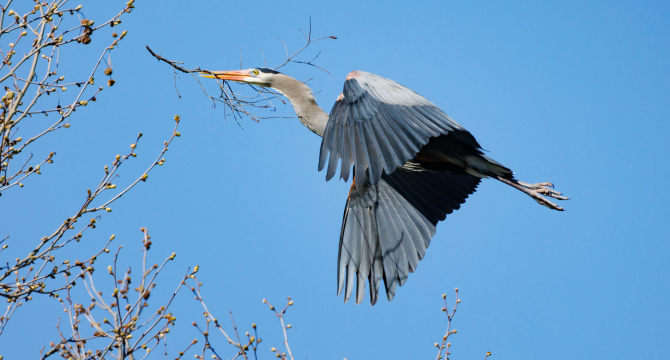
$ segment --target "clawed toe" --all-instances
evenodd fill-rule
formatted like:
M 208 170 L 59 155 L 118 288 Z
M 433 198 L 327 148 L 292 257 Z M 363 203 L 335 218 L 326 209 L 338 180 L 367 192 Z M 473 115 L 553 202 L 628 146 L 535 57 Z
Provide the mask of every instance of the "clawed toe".
M 561 195 L 563 194 L 553 189 L 552 190 L 553 184 L 549 182 L 540 183 L 534 184 L 530 187 L 528 187 L 529 190 L 534 191 L 539 194 L 552 198 L 560 200 L 569 200 L 569 198 Z M 558 210 L 563 210 L 563 208 L 559 209 L 557 205 L 551 204 L 555 206 L 548 206 L 551 208 L 555 208 Z M 548 186 L 552 187 L 551 189 Z
M 564 196 L 559 192 L 553 189 L 554 187 L 553 183 L 549 182 L 544 182 L 532 184 L 527 183 L 519 181 L 518 183 L 522 186 L 528 189 L 536 192 L 539 194 L 543 195 L 562 200 L 568 200 L 568 198 Z
M 518 182 L 519 184 L 529 189 L 536 190 L 541 189 L 547 187 L 554 188 L 554 187 L 553 183 L 549 182 L 544 182 L 532 184 L 519 181 Z
M 554 187 L 553 183 L 549 182 L 544 182 L 540 183 L 534 184 L 542 187 L 547 187 L 554 188 Z
M 541 205 L 542 205 L 551 209 L 559 211 L 564 211 L 565 209 L 541 197 L 533 197 L 531 196 L 535 201 Z
M 527 194 L 537 202 L 542 205 L 555 210 L 564 211 L 564 208 L 553 203 L 541 196 L 542 195 L 559 200 L 568 200 L 570 199 L 559 192 L 553 189 L 554 185 L 550 182 L 544 182 L 532 184 L 523 182 L 513 179 L 505 179 L 501 177 L 497 177 L 497 179 Z

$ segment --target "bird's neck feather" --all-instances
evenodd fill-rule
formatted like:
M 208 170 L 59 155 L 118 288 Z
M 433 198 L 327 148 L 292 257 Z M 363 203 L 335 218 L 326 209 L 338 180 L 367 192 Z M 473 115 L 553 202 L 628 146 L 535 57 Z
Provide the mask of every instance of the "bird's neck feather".
M 305 84 L 291 77 L 282 74 L 272 82 L 271 87 L 280 92 L 291 102 L 298 117 L 302 124 L 306 126 L 309 130 L 322 137 L 329 117 L 327 113 L 322 110 L 317 104 L 314 96 L 310 88 Z

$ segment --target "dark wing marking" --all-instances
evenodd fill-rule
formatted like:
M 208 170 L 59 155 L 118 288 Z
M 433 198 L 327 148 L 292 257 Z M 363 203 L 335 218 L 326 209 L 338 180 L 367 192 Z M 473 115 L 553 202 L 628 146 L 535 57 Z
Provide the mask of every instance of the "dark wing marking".
M 475 191 L 480 179 L 474 176 L 448 173 L 416 172 L 399 169 L 389 175 L 383 175 L 378 184 L 371 184 L 368 177 L 359 188 L 354 180 L 345 208 L 342 226 L 338 258 L 338 295 L 345 289 L 345 303 L 352 295 L 356 279 L 356 304 L 363 301 L 366 277 L 369 281 L 371 302 L 374 306 L 378 299 L 380 280 L 384 280 L 388 300 L 393 300 L 397 285 L 403 286 L 410 272 L 414 271 L 423 257 L 432 237 L 436 230 L 436 224 L 463 204 L 466 198 Z
M 466 131 L 456 130 L 448 134 L 432 138 L 429 141 L 417 154 L 414 159 L 402 166 L 406 168 L 416 168 L 418 164 L 424 170 L 443 172 L 452 172 L 459 173 L 468 172 L 468 169 L 476 171 L 480 174 L 487 176 L 501 175 L 508 178 L 512 178 L 513 172 L 508 168 L 485 155 L 483 151 L 472 135 Z
M 355 71 L 350 73 L 345 82 L 343 93 L 332 108 L 321 145 L 319 163 L 319 171 L 327 167 L 326 179 L 330 180 L 336 172 L 338 163 L 341 159 L 341 179 L 348 180 L 351 166 L 355 164 L 358 174 L 362 175 L 369 171 L 371 184 L 375 185 L 381 180 L 382 173 L 391 174 L 400 166 L 411 160 L 429 139 L 458 130 L 466 131 L 462 127 L 429 101 L 413 91 L 391 80 L 367 72 Z M 365 176 L 360 176 L 357 180 L 356 187 L 362 187 Z M 477 145 L 473 138 L 467 138 Z

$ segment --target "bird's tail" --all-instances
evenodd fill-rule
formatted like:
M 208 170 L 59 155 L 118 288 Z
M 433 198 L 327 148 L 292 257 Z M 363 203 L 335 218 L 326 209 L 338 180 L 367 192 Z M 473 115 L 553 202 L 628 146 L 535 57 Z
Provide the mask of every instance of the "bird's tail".
M 472 175 L 480 177 L 492 177 L 496 178 L 499 176 L 508 179 L 514 179 L 514 174 L 512 170 L 483 154 L 479 154 L 477 155 L 472 155 L 464 157 L 467 163 L 466 172 Z

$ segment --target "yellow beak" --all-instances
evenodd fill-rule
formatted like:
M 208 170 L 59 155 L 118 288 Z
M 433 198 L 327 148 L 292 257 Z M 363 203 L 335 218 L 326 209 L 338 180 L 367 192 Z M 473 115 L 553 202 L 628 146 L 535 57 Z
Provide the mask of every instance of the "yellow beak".
M 200 73 L 201 77 L 218 79 L 225 80 L 241 82 L 246 82 L 246 79 L 250 77 L 250 70 L 236 70 L 234 71 L 214 71 L 206 73 Z

